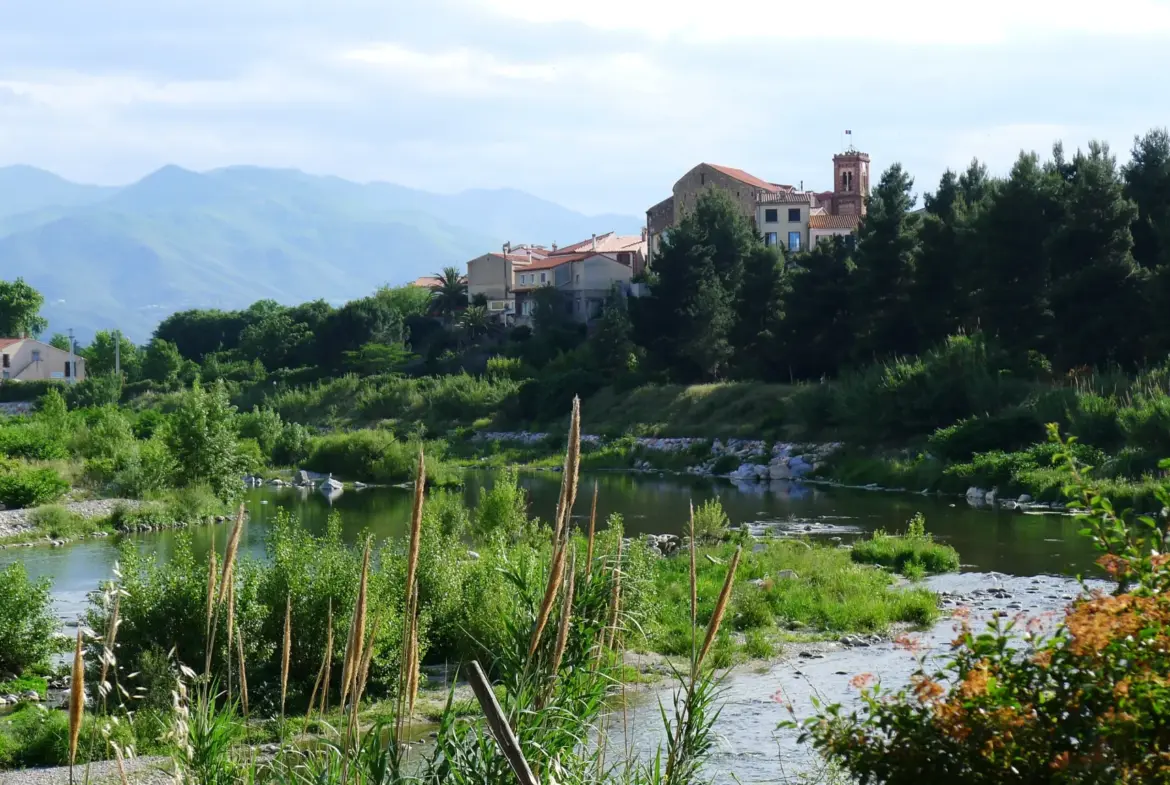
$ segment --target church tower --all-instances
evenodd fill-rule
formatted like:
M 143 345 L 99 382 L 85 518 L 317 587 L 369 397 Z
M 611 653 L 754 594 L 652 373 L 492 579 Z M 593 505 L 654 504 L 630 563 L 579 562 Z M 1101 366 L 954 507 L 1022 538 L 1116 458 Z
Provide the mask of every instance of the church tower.
M 844 152 L 833 157 L 834 169 L 834 184 L 831 213 L 835 215 L 865 215 L 869 190 L 870 158 L 867 153 L 859 152 L 851 147 Z

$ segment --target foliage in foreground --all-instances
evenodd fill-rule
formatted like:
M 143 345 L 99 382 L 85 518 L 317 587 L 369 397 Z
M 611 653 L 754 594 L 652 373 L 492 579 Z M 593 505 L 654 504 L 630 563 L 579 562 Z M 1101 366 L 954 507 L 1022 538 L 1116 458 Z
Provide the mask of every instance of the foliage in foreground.
M 1088 511 L 1077 517 L 1102 554 L 1097 562 L 1118 585 L 1112 594 L 1089 589 L 1068 607 L 1054 634 L 1043 635 L 1043 620 L 997 617 L 983 633 L 973 630 L 964 622 L 949 663 L 931 672 L 923 665 L 905 689 L 891 692 L 876 685 L 863 687 L 860 707 L 849 711 L 839 705 L 824 706 L 819 715 L 804 722 L 802 738 L 864 782 L 879 783 L 944 780 L 962 785 L 1017 783 L 1170 783 L 1170 594 L 1170 555 L 1166 555 L 1165 521 L 1118 510 L 1086 479 L 1070 441 L 1060 441 L 1053 426 L 1051 431 L 1070 500 Z M 1163 488 L 1159 494 L 1162 505 L 1170 505 L 1170 496 Z M 869 678 L 863 674 L 855 682 L 865 686 Z
M 21 674 L 31 667 L 47 665 L 52 652 L 56 621 L 52 613 L 49 580 L 30 581 L 22 562 L 15 562 L 0 572 L 0 674 Z

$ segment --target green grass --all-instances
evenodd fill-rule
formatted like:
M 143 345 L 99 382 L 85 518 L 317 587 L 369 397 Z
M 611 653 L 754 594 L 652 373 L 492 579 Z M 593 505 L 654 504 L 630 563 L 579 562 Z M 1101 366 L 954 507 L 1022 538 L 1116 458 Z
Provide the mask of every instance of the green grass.
M 581 404 L 588 431 L 593 433 L 704 437 L 708 438 L 729 437 L 761 438 L 778 437 L 785 434 L 786 404 L 797 387 L 757 382 L 730 382 L 704 385 L 649 385 L 630 390 L 604 388 Z
M 748 634 L 744 654 L 755 657 L 772 628 L 811 628 L 821 635 L 857 632 L 885 632 L 898 623 L 927 626 L 938 618 L 937 595 L 924 589 L 897 589 L 890 573 L 854 562 L 847 550 L 774 539 L 758 551 L 750 548 L 743 553 L 725 626 Z M 642 647 L 668 655 L 682 655 L 690 653 L 691 635 L 689 612 L 689 560 L 683 557 L 655 561 L 654 574 L 657 613 L 649 621 Z M 711 548 L 701 548 L 697 563 L 699 608 L 697 623 L 704 628 L 713 612 L 734 545 L 726 544 Z M 792 570 L 797 577 L 779 577 L 782 570 Z M 713 565 L 705 556 L 709 553 L 722 563 Z
M 0 682 L 0 695 L 9 694 L 21 695 L 23 693 L 30 691 L 35 691 L 40 695 L 42 699 L 46 696 L 48 680 L 42 677 L 25 675 L 6 681 Z
M 957 571 L 960 565 L 959 556 L 955 548 L 934 542 L 932 537 L 924 531 L 925 521 L 920 514 L 910 521 L 908 533 L 902 535 L 890 534 L 880 531 L 874 533 L 870 538 L 857 541 L 850 552 L 853 560 L 858 563 L 879 565 L 913 578 L 919 578 L 925 573 L 940 573 Z

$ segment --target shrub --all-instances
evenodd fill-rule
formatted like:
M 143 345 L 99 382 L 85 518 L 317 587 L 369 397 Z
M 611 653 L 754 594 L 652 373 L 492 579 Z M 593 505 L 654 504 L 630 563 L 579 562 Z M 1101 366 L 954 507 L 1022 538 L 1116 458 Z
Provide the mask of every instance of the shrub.
M 747 631 L 744 646 L 744 653 L 749 657 L 756 659 L 767 659 L 772 657 L 775 653 L 775 648 L 764 632 L 760 630 L 752 629 Z
M 224 502 L 233 499 L 242 491 L 243 460 L 238 451 L 234 422 L 235 412 L 222 382 L 218 382 L 207 390 L 196 384 L 182 395 L 167 429 L 167 441 L 173 455 L 181 470 L 175 477 L 181 485 L 208 485 Z
M 918 513 L 909 523 L 907 533 L 903 535 L 891 535 L 881 531 L 876 532 L 869 538 L 855 542 L 850 552 L 854 562 L 881 565 L 906 575 L 907 565 L 914 564 L 909 569 L 910 573 L 919 574 L 923 571 L 937 573 L 958 571 L 960 564 L 958 554 L 952 547 L 935 543 L 931 535 L 925 531 L 925 518 Z
M 9 508 L 17 508 L 37 506 L 52 503 L 60 498 L 69 490 L 69 484 L 52 468 L 37 468 L 18 463 L 5 462 L 0 458 L 0 503 Z
M 487 538 L 496 532 L 509 539 L 515 540 L 523 534 L 529 523 L 527 512 L 527 497 L 525 492 L 519 485 L 516 470 L 508 468 L 498 474 L 490 490 L 481 488 L 477 505 L 474 514 L 474 530 L 478 537 Z
M 296 466 L 305 460 L 310 454 L 311 442 L 311 434 L 306 427 L 298 423 L 286 423 L 282 429 L 271 452 L 271 462 L 279 466 Z
M 1066 444 L 1057 444 L 1061 480 L 1069 487 L 1069 500 L 1090 511 L 1078 519 L 1102 555 L 1097 562 L 1118 585 L 1114 593 L 1086 592 L 1070 604 L 1059 627 L 1050 635 L 999 614 L 981 631 L 964 624 L 947 657 L 931 670 L 924 658 L 906 688 L 894 691 L 866 685 L 873 679 L 863 673 L 855 681 L 862 689 L 859 704 L 825 706 L 803 723 L 784 723 L 802 729 L 801 738 L 857 780 L 868 782 L 952 782 L 958 785 L 990 785 L 994 783 L 1165 783 L 1166 761 L 1170 754 L 1170 689 L 1165 678 L 1170 660 L 1164 641 L 1170 626 L 1170 561 L 1165 556 L 1165 539 L 1156 520 L 1115 513 L 1114 505 L 1084 480 L 1084 469 Z M 1162 505 L 1170 505 L 1170 494 L 1163 487 L 1157 492 Z
M 1141 396 L 1130 406 L 1119 411 L 1120 424 L 1128 445 L 1156 452 L 1161 455 L 1170 454 L 1170 394 L 1157 396 Z
M 100 408 L 99 407 L 115 405 L 120 401 L 122 392 L 122 378 L 113 374 L 91 375 L 79 382 L 68 387 L 67 398 L 70 409 Z
M 0 424 L 0 457 L 5 456 L 29 460 L 55 460 L 69 457 L 69 451 L 64 432 L 55 431 L 44 422 L 32 421 L 19 421 L 9 424 Z
M 51 609 L 50 582 L 46 579 L 31 582 L 22 563 L 16 562 L 0 572 L 0 672 L 20 674 L 31 667 L 47 664 L 53 651 L 53 635 L 57 625 Z
M 713 497 L 694 509 L 694 526 L 695 536 L 698 541 L 722 539 L 726 538 L 730 521 L 717 497 Z
M 948 461 L 967 461 L 973 454 L 995 450 L 1015 450 L 1036 442 L 1043 437 L 1043 426 L 1035 417 L 1033 412 L 1023 407 L 1014 407 L 996 415 L 983 415 L 964 419 L 952 425 L 936 430 L 929 438 L 929 447 L 934 454 Z
M 1091 393 L 1077 394 L 1076 405 L 1069 413 L 1069 429 L 1081 442 L 1107 449 L 1115 448 L 1122 442 L 1123 435 L 1119 419 L 1119 409 L 1116 399 Z M 1049 420 L 1045 422 L 1060 422 L 1060 420 Z
M 96 529 L 96 524 L 61 506 L 51 505 L 34 509 L 30 515 L 30 521 L 35 528 L 54 539 L 75 537 L 81 534 L 90 532 Z
M 328 472 L 344 479 L 386 484 L 412 481 L 415 476 L 420 443 L 412 441 L 400 441 L 388 430 L 364 429 L 350 432 L 337 432 L 315 437 L 311 440 L 309 454 L 304 463 L 308 469 L 320 472 Z M 428 483 L 442 483 L 448 479 L 442 464 L 442 444 L 429 442 L 426 446 L 426 460 Z

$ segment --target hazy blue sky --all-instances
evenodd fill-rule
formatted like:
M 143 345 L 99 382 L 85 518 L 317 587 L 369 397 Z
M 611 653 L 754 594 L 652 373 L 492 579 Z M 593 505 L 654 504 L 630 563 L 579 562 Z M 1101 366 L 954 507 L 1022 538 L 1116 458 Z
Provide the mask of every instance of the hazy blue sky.
M 1170 103 L 1163 80 L 1170 69 L 1170 0 L 982 0 L 977 4 L 928 0 L 847 0 L 804 4 L 770 0 L 223 0 L 0 0 L 0 164 L 29 163 L 84 181 L 122 184 L 170 161 L 196 170 L 237 163 L 293 167 L 360 180 L 381 179 L 445 192 L 474 187 L 517 187 L 584 211 L 638 213 L 666 195 L 677 176 L 700 160 L 737 166 L 771 180 L 827 189 L 843 128 L 880 168 L 899 160 L 916 176 L 918 191 L 932 190 L 945 167 L 961 168 L 975 154 L 1002 172 L 1022 147 L 1045 151 L 1059 137 L 1071 148 L 1102 138 L 1125 160 L 1134 134 L 1168 122 Z

